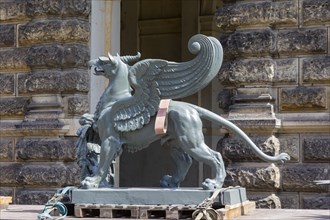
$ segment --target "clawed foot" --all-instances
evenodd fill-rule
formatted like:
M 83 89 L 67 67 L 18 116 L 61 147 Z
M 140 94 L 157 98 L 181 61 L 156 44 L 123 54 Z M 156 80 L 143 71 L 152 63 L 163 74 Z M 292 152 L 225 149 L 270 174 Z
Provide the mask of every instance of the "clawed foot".
M 165 175 L 160 181 L 160 183 L 161 187 L 168 188 L 177 188 L 179 187 L 179 183 L 174 183 L 173 180 L 172 176 L 168 175 Z
M 222 184 L 216 183 L 218 182 L 213 179 L 211 179 L 207 178 L 202 184 L 202 188 L 205 190 L 209 190 L 221 188 L 222 186 Z
M 98 188 L 100 183 L 101 178 L 97 176 L 93 176 L 95 177 L 87 177 L 81 182 L 80 187 L 84 189 L 87 189 Z

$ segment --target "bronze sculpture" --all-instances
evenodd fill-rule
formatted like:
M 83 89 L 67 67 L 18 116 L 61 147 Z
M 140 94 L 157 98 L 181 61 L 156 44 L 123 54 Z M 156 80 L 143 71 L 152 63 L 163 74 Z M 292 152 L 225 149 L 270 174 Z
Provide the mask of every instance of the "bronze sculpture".
M 224 164 L 220 153 L 213 150 L 204 143 L 201 118 L 206 119 L 231 130 L 243 139 L 261 159 L 271 162 L 284 162 L 290 159 L 289 155 L 285 153 L 273 157 L 265 154 L 253 143 L 245 133 L 232 123 L 216 114 L 200 107 L 187 103 L 172 100 L 169 104 L 167 116 L 168 130 L 163 134 L 156 134 L 155 129 L 156 115 L 159 109 L 159 105 L 162 99 L 173 99 L 182 98 L 195 93 L 206 86 L 216 75 L 221 67 L 223 56 L 222 46 L 217 39 L 199 34 L 192 37 L 188 44 L 189 50 L 197 56 L 191 61 L 180 63 L 157 59 L 146 59 L 139 62 L 140 54 L 133 56 L 116 56 L 100 57 L 89 62 L 90 67 L 94 66 L 95 74 L 111 79 L 108 86 L 101 97 L 92 121 L 93 131 L 98 134 L 100 138 L 101 147 L 99 163 L 96 171 L 93 176 L 87 177 L 80 183 L 83 188 L 98 188 L 107 175 L 110 166 L 115 157 L 121 154 L 123 147 L 131 152 L 139 151 L 154 141 L 160 139 L 162 144 L 166 144 L 170 146 L 172 156 L 176 165 L 176 172 L 171 176 L 166 174 L 160 181 L 161 187 L 178 187 L 185 177 L 192 163 L 192 158 L 211 166 L 215 173 L 215 177 L 211 179 L 207 178 L 202 184 L 204 189 L 212 189 L 221 188 L 226 175 Z M 137 62 L 130 67 L 130 62 Z

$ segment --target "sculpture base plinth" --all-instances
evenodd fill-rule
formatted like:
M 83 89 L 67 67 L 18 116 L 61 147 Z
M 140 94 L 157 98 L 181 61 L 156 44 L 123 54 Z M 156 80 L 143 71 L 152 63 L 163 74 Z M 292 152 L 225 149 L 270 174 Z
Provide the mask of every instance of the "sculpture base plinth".
M 97 189 L 76 189 L 72 190 L 72 195 L 71 202 L 75 204 L 77 203 L 92 204 L 117 204 L 140 205 L 170 205 L 174 204 L 191 205 L 198 205 L 213 194 L 214 190 L 204 190 L 200 188 L 181 188 L 175 189 L 153 188 L 99 188 Z M 245 188 L 238 187 L 240 188 L 228 188 L 221 192 L 214 202 L 220 205 L 232 205 L 246 201 L 246 193 Z

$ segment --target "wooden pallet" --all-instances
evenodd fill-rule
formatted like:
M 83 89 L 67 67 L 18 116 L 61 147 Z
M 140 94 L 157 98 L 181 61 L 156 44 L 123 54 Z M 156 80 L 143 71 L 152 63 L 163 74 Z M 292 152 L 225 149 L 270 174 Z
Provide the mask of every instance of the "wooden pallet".
M 98 204 L 75 204 L 74 211 L 75 217 L 82 217 L 97 216 L 101 218 L 124 218 L 147 219 L 184 219 L 191 218 L 192 214 L 196 209 L 196 206 L 172 205 L 171 206 L 165 205 L 114 205 L 108 204 L 104 205 Z
M 250 213 L 255 210 L 256 206 L 254 201 L 245 201 L 245 202 L 233 205 L 227 205 L 223 208 L 215 210 L 220 214 L 220 220 L 230 220 L 236 217 L 238 217 L 242 215 L 246 215 Z
M 83 217 L 89 217 L 110 218 L 123 218 L 146 219 L 191 219 L 193 213 L 196 209 L 196 205 L 192 206 L 182 205 L 132 205 L 96 204 L 75 204 L 74 209 L 74 216 L 82 218 Z M 255 202 L 247 201 L 239 204 L 231 205 L 227 205 L 223 208 L 215 209 L 218 213 L 218 220 L 230 220 L 236 217 L 247 214 L 255 210 Z
M 9 203 L 12 203 L 12 197 L 8 196 L 0 196 L 0 210 L 5 209 L 7 209 L 9 205 Z

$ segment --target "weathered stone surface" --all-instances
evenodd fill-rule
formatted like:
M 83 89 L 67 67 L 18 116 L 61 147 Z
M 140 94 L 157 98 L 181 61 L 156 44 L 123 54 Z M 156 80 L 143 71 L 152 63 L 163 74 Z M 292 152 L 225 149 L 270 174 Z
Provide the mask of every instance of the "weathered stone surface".
M 297 193 L 281 193 L 277 196 L 279 196 L 281 203 L 281 207 L 284 209 L 299 209 L 300 207 L 299 194 Z
M 15 26 L 13 25 L 0 25 L 0 47 L 11 47 L 15 46 Z
M 33 46 L 29 49 L 28 54 L 27 62 L 30 67 L 35 68 L 67 68 L 82 67 L 86 67 L 87 63 L 89 59 L 89 50 L 87 46 L 81 45 L 70 44 L 68 45 L 62 46 L 55 44 L 50 45 L 43 45 Z
M 302 72 L 303 82 L 306 83 L 329 83 L 330 79 L 330 56 L 325 56 L 327 57 L 310 58 L 306 58 L 302 60 Z
M 223 158 L 229 162 L 253 161 L 260 161 L 260 160 L 247 144 L 239 138 L 235 136 L 235 137 L 226 136 L 218 142 L 217 150 L 222 154 Z M 279 151 L 279 142 L 277 138 L 273 136 L 269 137 L 260 137 L 262 136 L 252 137 L 250 136 L 251 140 L 266 154 L 272 156 L 277 155 Z
M 89 106 L 88 97 L 86 96 L 70 96 L 72 97 L 68 97 L 68 113 L 72 115 L 81 115 L 89 112 Z
M 5 187 L 0 187 L 0 196 L 13 196 L 13 188 Z
M 77 17 L 88 18 L 90 11 L 90 0 L 82 0 L 80 1 L 72 0 L 29 0 L 27 2 L 27 7 L 26 11 L 27 15 L 31 17 L 42 16 L 50 16 L 48 15 L 59 16 L 61 15 L 66 16 L 73 16 Z
M 281 102 L 281 109 L 284 110 L 288 110 L 309 109 L 325 109 L 326 107 L 326 99 L 327 101 L 326 88 L 324 87 L 298 87 L 294 88 L 284 88 L 280 90 Z
M 322 25 L 326 24 L 330 24 L 330 4 L 328 0 L 303 0 L 302 3 L 302 21 L 303 25 L 319 24 Z
M 53 163 L 43 164 L 45 163 L 37 164 L 24 164 L 10 163 L 1 165 L 0 169 L 2 176 L 0 180 L 0 184 L 4 186 L 8 186 L 12 185 L 19 186 L 39 186 L 58 187 L 62 187 L 70 185 L 75 185 L 79 184 L 79 167 L 74 163 L 64 163 L 56 162 L 58 163 Z
M 292 83 L 297 83 L 298 81 L 298 59 L 276 59 L 276 65 L 274 78 L 274 82 L 279 83 L 287 83 L 285 84 Z
M 18 90 L 19 94 L 34 93 L 56 93 L 63 92 L 67 93 L 82 92 L 89 92 L 89 76 L 87 70 L 69 70 L 65 71 L 53 70 L 36 70 L 32 72 L 27 74 L 18 74 Z
M 231 89 L 224 89 L 220 92 L 219 93 L 217 97 L 217 101 L 220 109 L 227 111 L 228 111 L 230 105 L 232 105 L 232 99 L 231 99 L 233 96 L 233 90 Z
M 48 201 L 48 200 L 52 198 L 56 192 L 56 190 L 43 190 L 19 189 L 18 191 L 17 189 L 15 203 L 18 204 L 40 205 L 45 205 Z
M 8 0 L 6 1 L 1 1 L 0 4 L 0 21 L 7 21 L 20 20 L 25 18 L 26 12 L 26 3 L 25 1 L 17 0 Z
M 282 30 L 278 32 L 276 45 L 279 55 L 306 54 L 323 54 L 327 53 L 327 31 L 324 27 L 319 29 L 306 29 L 286 30 Z
M 91 0 L 82 0 L 78 1 L 74 0 L 64 0 L 63 3 L 63 15 L 68 16 L 72 16 L 76 17 L 79 16 L 84 17 L 87 19 L 90 14 L 91 8 Z
M 0 185 L 3 186 L 14 186 L 19 182 L 15 179 L 18 174 L 22 166 L 22 164 L 14 163 L 1 163 L 0 170 L 1 176 L 0 181 Z
M 280 209 L 281 207 L 281 202 L 279 198 L 274 194 L 273 194 L 269 196 L 268 197 L 256 200 L 256 208 L 271 209 Z
M 13 95 L 15 91 L 14 88 L 14 77 L 16 77 L 12 74 L 0 74 L 0 95 L 8 94 L 9 95 Z
M 87 63 L 89 60 L 89 48 L 86 46 L 75 44 L 71 44 L 73 45 L 68 45 L 64 47 L 63 66 L 64 68 L 79 67 L 87 67 Z
M 298 162 L 300 159 L 300 150 L 299 135 L 281 135 L 278 137 L 280 144 L 280 153 L 288 153 L 290 156 L 290 161 L 288 161 L 289 163 Z
M 87 21 L 83 21 L 76 19 L 65 20 L 61 20 L 55 19 L 57 20 L 44 20 L 40 21 L 40 20 L 30 22 L 26 25 L 20 25 L 18 34 L 19 38 L 19 44 L 24 46 L 36 44 L 41 43 L 68 42 L 85 42 L 83 43 L 89 42 L 89 24 Z
M 302 145 L 304 162 L 329 162 L 330 160 L 330 137 L 328 136 L 305 136 Z
M 49 139 L 29 138 L 25 138 L 17 141 L 16 146 L 16 156 L 17 160 L 30 161 L 73 161 L 76 159 L 75 148 L 75 143 L 73 139 Z
M 36 71 L 26 74 L 19 74 L 18 77 L 18 93 L 20 94 L 31 93 L 52 93 L 60 92 L 61 88 L 61 72 L 56 70 L 45 70 L 43 71 Z
M 226 58 L 235 57 L 251 57 L 270 56 L 274 53 L 276 48 L 275 35 L 271 29 L 264 29 L 262 30 L 240 31 L 235 32 L 231 34 L 227 34 L 220 37 L 220 41 L 224 49 L 224 55 Z
M 0 101 L 0 116 L 12 116 L 17 115 L 15 116 L 20 116 L 24 115 L 27 109 L 27 105 L 29 104 L 29 98 L 23 97 L 15 97 L 11 98 L 1 98 Z
M 226 84 L 234 85 L 245 84 L 260 84 L 269 83 L 273 81 L 275 69 L 275 62 L 270 59 L 260 59 L 256 60 L 237 60 L 224 64 L 221 69 L 219 75 L 219 79 L 221 83 Z
M 283 189 L 286 191 L 290 191 L 297 192 L 301 191 L 326 192 L 328 191 L 328 186 L 322 185 L 318 185 L 312 181 L 319 180 L 323 180 L 330 179 L 329 171 L 328 168 L 328 164 L 319 164 L 315 165 L 307 164 L 299 164 L 295 165 L 289 164 L 284 167 L 282 171 L 282 175 Z
M 13 158 L 14 153 L 14 149 L 13 147 L 14 141 L 13 139 L 5 138 L 1 137 L 0 140 L 0 160 L 3 161 L 13 161 L 14 157 Z
M 303 195 L 302 204 L 303 207 L 301 208 L 308 209 L 330 209 L 330 195 L 318 194 L 314 194 L 312 195 Z
M 72 93 L 75 92 L 87 92 L 89 91 L 90 81 L 90 77 L 87 69 L 85 70 L 70 70 L 64 71 L 62 72 L 61 85 L 61 91 L 64 92 Z
M 217 26 L 221 28 L 226 30 L 230 30 L 234 29 L 238 27 L 248 27 L 252 26 L 256 27 L 261 26 L 293 25 L 297 24 L 298 18 L 298 12 L 297 1 L 282 1 L 280 2 L 243 2 L 224 6 L 219 8 L 216 13 L 216 20 Z
M 225 180 L 225 186 L 235 186 L 239 185 L 248 189 L 252 191 L 257 191 L 263 189 L 272 190 L 276 189 L 280 187 L 280 173 L 278 168 L 273 164 L 266 168 L 250 167 L 243 165 L 238 165 L 228 166 L 227 171 L 227 176 Z
M 12 48 L 10 49 L 2 50 L 0 54 L 0 70 L 4 70 L 7 71 L 10 69 L 26 69 L 30 68 L 28 67 L 26 62 L 27 56 L 27 48 Z

